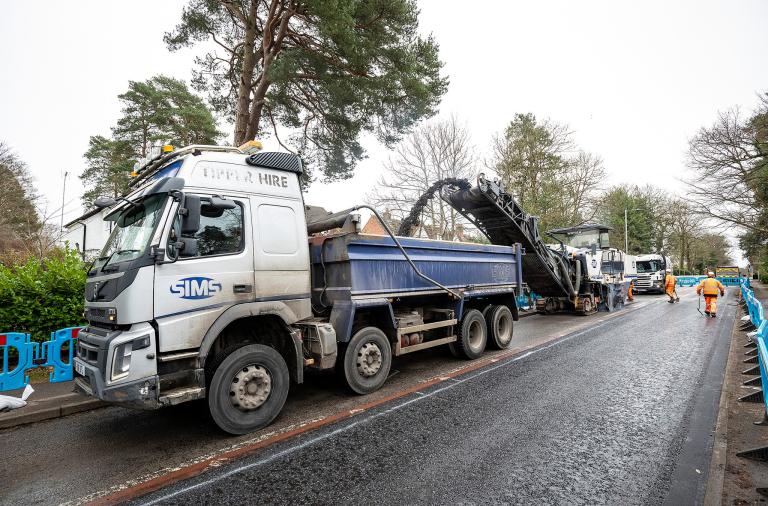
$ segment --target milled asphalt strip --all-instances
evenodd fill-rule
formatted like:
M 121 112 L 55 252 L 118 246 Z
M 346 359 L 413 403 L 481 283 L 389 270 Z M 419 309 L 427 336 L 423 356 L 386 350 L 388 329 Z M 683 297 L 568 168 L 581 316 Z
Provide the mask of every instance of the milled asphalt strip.
M 718 319 L 718 326 L 712 351 L 703 372 L 701 385 L 696 394 L 689 421 L 690 425 L 686 434 L 683 446 L 672 478 L 670 490 L 663 504 L 672 506 L 682 504 L 699 504 L 703 502 L 709 475 L 712 445 L 714 441 L 714 433 L 730 345 L 730 339 L 735 321 L 731 321 L 731 315 L 735 310 L 728 307 L 722 314 L 722 319 Z M 723 299 L 723 307 L 732 298 L 730 289 Z
M 552 342 L 501 362 L 493 366 L 485 368 L 475 373 L 471 373 L 446 385 L 427 393 L 421 393 L 421 396 L 411 398 L 387 409 L 351 423 L 327 433 L 317 436 L 297 445 L 289 447 L 269 456 L 248 464 L 236 467 L 224 473 L 204 481 L 187 486 L 155 499 L 142 503 L 146 506 L 150 506 L 178 496 L 201 487 L 207 486 L 244 471 L 267 464 L 282 457 L 289 455 L 332 437 L 344 433 L 351 429 L 392 413 L 417 402 L 426 399 L 453 388 L 458 385 L 474 379 L 501 368 L 508 366 L 535 354 L 544 351 L 601 328 L 606 325 L 613 322 L 613 318 L 608 318 L 597 325 L 562 337 Z M 653 303 L 647 303 L 622 313 L 624 314 L 633 313 Z

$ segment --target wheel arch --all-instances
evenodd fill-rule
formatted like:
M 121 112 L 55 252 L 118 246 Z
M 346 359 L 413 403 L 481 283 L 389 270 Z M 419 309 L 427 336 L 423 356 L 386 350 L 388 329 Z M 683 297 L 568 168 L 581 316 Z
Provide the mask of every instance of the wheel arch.
M 289 326 L 297 320 L 294 312 L 284 303 L 277 301 L 238 304 L 230 308 L 217 318 L 205 334 L 200 349 L 200 365 L 205 368 L 216 354 L 236 344 L 265 344 L 279 352 L 287 364 L 291 380 L 297 383 L 303 383 L 303 357 L 301 337 L 298 331 Z
M 337 341 L 343 343 L 349 342 L 355 331 L 363 327 L 370 326 L 377 327 L 385 333 L 390 340 L 394 341 L 396 337 L 396 325 L 393 308 L 387 299 L 378 299 L 358 300 L 338 302 L 334 304 L 329 321 L 336 331 Z
M 485 294 L 480 293 L 476 294 L 470 294 L 465 297 L 461 313 L 456 312 L 460 319 L 465 311 L 472 309 L 477 309 L 482 312 L 490 305 L 506 305 L 512 313 L 514 322 L 519 320 L 519 310 L 515 293 L 510 291 L 510 292 L 493 293 Z

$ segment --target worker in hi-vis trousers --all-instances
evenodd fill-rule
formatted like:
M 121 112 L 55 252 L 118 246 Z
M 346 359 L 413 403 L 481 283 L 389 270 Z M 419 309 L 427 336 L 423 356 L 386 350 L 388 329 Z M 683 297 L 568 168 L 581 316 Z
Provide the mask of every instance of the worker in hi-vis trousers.
M 670 303 L 679 302 L 679 298 L 676 293 L 676 277 L 672 273 L 672 269 L 666 269 L 665 284 L 665 293 L 668 295 Z
M 698 295 L 704 294 L 706 305 L 705 310 L 705 314 L 711 317 L 716 317 L 717 305 L 717 295 L 724 296 L 725 292 L 725 289 L 721 282 L 715 278 L 714 272 L 708 272 L 708 277 L 702 280 L 696 290 Z

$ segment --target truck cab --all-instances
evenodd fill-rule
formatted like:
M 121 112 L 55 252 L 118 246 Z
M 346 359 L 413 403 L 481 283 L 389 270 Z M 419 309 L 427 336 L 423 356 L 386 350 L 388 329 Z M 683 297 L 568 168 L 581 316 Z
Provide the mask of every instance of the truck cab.
M 85 316 L 90 325 L 80 334 L 75 362 L 77 388 L 102 399 L 136 407 L 153 408 L 204 397 L 206 357 L 237 343 L 230 325 L 248 315 L 250 323 L 276 335 L 283 330 L 289 339 L 281 339 L 275 347 L 295 379 L 300 379 L 303 363 L 301 341 L 289 325 L 311 316 L 310 278 L 303 199 L 298 178 L 302 167 L 295 156 L 279 153 L 258 153 L 246 158 L 237 148 L 193 147 L 175 153 L 156 171 L 136 179 L 133 192 L 117 201 L 106 219 L 114 221 L 114 230 L 87 275 L 85 297 Z
M 637 270 L 637 280 L 635 284 L 636 291 L 639 293 L 664 293 L 664 284 L 666 273 L 666 269 L 672 267 L 672 263 L 669 257 L 659 254 L 646 254 L 637 256 L 636 260 Z

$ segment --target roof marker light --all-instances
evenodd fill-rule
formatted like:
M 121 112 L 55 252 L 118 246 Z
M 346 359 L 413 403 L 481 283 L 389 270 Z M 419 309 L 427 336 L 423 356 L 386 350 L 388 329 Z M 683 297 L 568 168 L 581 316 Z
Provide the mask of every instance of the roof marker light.
M 252 154 L 257 152 L 263 149 L 262 142 L 257 140 L 250 140 L 240 145 L 238 149 L 240 149 L 243 153 L 248 154 Z

